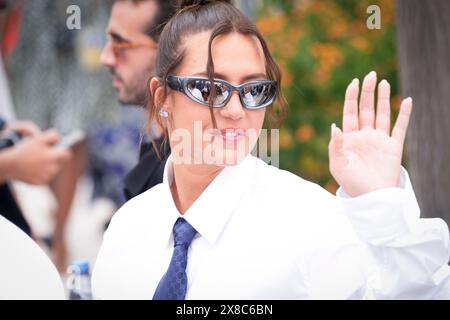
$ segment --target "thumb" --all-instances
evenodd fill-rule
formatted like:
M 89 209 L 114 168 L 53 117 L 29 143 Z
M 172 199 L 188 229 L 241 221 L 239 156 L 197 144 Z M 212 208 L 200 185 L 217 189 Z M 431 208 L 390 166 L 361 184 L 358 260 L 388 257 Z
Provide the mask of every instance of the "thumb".
M 40 135 L 40 139 L 46 144 L 50 145 L 54 145 L 60 141 L 61 137 L 58 132 L 54 129 L 49 129 L 51 130 L 47 130 Z

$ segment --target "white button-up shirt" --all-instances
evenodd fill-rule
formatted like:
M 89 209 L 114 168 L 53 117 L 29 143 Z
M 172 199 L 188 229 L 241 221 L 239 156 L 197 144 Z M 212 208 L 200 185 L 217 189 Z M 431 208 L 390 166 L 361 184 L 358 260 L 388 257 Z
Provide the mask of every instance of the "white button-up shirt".
M 449 229 L 442 219 L 419 219 L 419 208 L 406 171 L 402 170 L 400 187 L 383 189 L 350 199 L 340 188 L 336 197 L 320 187 L 289 172 L 268 165 L 260 159 L 249 155 L 238 165 L 225 167 L 183 216 L 198 232 L 189 247 L 186 272 L 188 280 L 186 299 L 371 299 L 412 298 L 427 299 L 450 298 Z M 98 299 L 151 299 L 161 278 L 167 270 L 173 251 L 173 239 L 172 230 L 175 222 L 181 216 L 174 203 L 170 189 L 173 178 L 173 168 L 170 156 L 165 167 L 163 182 L 129 201 L 115 214 L 106 232 L 96 263 L 92 280 L 94 297 Z

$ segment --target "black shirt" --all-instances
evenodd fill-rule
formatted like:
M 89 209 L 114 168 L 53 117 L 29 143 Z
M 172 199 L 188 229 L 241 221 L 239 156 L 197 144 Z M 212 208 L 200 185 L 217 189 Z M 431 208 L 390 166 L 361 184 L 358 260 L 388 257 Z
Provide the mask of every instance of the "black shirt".
M 25 219 L 21 211 L 16 202 L 13 194 L 8 184 L 2 184 L 0 187 L 0 215 L 1 215 L 14 224 L 31 237 L 31 230 L 29 225 Z
M 164 138 L 161 137 L 155 141 L 156 146 L 160 152 L 161 159 L 159 159 L 151 143 L 144 143 L 141 145 L 140 158 L 138 163 L 127 175 L 124 180 L 125 188 L 124 190 L 126 201 L 144 192 L 154 186 L 162 182 L 165 163 L 170 153 L 170 148 L 167 143 L 162 151 L 160 147 Z

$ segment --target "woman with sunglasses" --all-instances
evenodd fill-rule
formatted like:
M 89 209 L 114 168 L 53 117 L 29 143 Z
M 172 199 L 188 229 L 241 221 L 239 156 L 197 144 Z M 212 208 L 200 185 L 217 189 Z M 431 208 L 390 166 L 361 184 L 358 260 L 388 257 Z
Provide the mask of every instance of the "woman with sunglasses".
M 406 171 L 401 168 L 402 149 L 412 105 L 410 98 L 404 100 L 392 132 L 390 125 L 389 84 L 383 80 L 378 84 L 378 106 L 375 114 L 374 100 L 377 81 L 375 71 L 364 77 L 360 101 L 358 105 L 359 83 L 355 78 L 346 90 L 342 131 L 333 125 L 329 147 L 330 170 L 340 187 L 335 197 L 317 185 L 269 165 L 250 154 L 266 119 L 277 125 L 287 111 L 280 89 L 281 73 L 256 26 L 228 1 L 184 0 L 179 12 L 163 29 L 157 55 L 156 76 L 149 81 L 150 96 L 148 107 L 150 119 L 158 121 L 166 130 L 166 137 L 172 151 L 165 168 L 163 182 L 125 204 L 115 215 L 105 235 L 93 275 L 93 289 L 95 298 L 118 299 L 337 299 L 448 298 L 450 294 L 448 226 L 440 219 L 420 219 L 418 206 Z

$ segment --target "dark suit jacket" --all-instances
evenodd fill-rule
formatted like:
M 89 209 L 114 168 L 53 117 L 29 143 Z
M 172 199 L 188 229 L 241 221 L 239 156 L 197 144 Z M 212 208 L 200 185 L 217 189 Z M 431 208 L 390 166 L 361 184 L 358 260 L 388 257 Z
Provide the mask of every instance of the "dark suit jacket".
M 125 187 L 124 192 L 127 201 L 132 198 L 144 192 L 154 186 L 162 182 L 165 163 L 170 152 L 170 147 L 167 145 L 160 153 L 162 160 L 159 159 L 151 143 L 143 143 L 141 146 L 140 158 L 138 164 L 129 172 L 124 181 Z M 154 141 L 157 147 L 161 150 L 160 147 L 162 143 L 162 137 Z
M 31 237 L 31 230 L 29 225 L 25 219 L 21 211 L 16 202 L 12 192 L 8 184 L 2 184 L 0 187 L 0 215 L 1 215 L 14 224 Z

